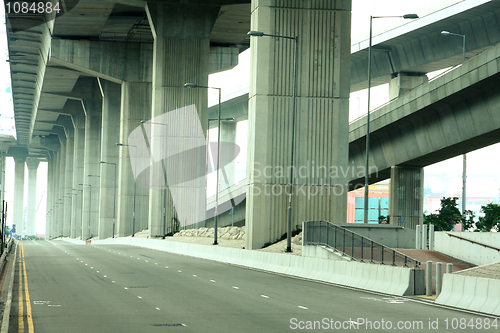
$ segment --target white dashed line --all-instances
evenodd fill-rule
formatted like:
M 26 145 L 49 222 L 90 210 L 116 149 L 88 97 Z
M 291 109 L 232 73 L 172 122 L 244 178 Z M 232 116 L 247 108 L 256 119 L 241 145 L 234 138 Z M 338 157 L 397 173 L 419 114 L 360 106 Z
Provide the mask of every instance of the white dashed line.
M 142 296 L 136 296 L 140 299 L 142 299 Z
M 197 277 L 197 275 L 192 275 L 193 277 Z
M 302 306 L 298 306 L 299 308 L 307 310 L 309 308 Z
M 108 276 L 105 275 L 102 277 L 106 278 Z
M 235 289 L 239 289 L 239 287 L 234 286 L 231 288 Z
M 164 267 L 168 269 L 170 267 L 166 266 Z
M 160 311 L 160 308 L 156 307 L 156 310 Z
M 210 280 L 210 281 L 215 283 L 217 281 L 213 280 Z
M 264 298 L 269 298 L 269 296 L 263 295 L 260 296 Z
M 112 281 L 112 283 L 115 283 L 115 281 Z
M 93 269 L 93 267 L 89 267 L 92 269 Z
M 98 273 L 99 273 L 99 271 L 95 271 Z
M 179 270 L 178 270 L 179 273 L 183 271 Z
M 89 264 L 84 264 L 87 266 Z
M 148 260 L 145 260 L 145 262 L 148 262 Z
M 158 263 L 155 263 L 155 265 L 158 265 Z

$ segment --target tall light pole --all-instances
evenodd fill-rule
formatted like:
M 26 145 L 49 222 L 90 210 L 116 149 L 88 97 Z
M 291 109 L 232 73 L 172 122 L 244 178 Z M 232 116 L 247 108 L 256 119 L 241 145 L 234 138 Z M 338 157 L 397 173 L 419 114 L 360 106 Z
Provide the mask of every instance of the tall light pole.
M 116 190 L 117 180 L 116 167 L 116 163 L 101 161 L 98 162 L 101 164 L 108 164 L 113 165 L 114 169 L 114 189 L 113 212 L 113 227 L 112 237 L 113 239 L 115 234 L 116 214 Z
M 91 237 L 90 229 L 91 211 L 91 202 L 92 204 L 91 198 L 92 188 L 90 184 L 78 184 L 81 186 L 88 186 L 89 188 L 89 212 L 88 229 L 88 238 L 86 239 L 90 239 Z M 82 241 L 83 239 L 83 233 L 82 234 Z M 81 228 L 83 229 L 83 227 Z M 83 232 L 83 230 L 81 231 Z
M 462 186 L 462 214 L 465 214 L 466 206 L 466 154 L 463 154 L 463 165 Z M 462 59 L 462 63 L 466 62 L 465 61 L 465 40 L 466 36 L 462 34 L 452 33 L 448 31 L 442 31 L 441 34 L 444 35 L 448 35 L 462 37 L 463 41 L 462 54 L 463 55 Z
M 220 119 L 221 103 L 221 88 L 204 86 L 201 86 L 194 83 L 185 83 L 184 86 L 186 88 L 191 88 L 214 89 L 218 89 L 218 118 L 217 116 L 218 124 L 218 133 L 217 148 L 216 179 L 216 197 L 214 222 L 214 241 L 213 245 L 218 245 L 217 236 L 218 230 L 218 203 L 219 181 L 219 174 L 220 152 L 219 154 L 220 146 L 220 133 L 221 135 L 220 127 L 221 117 Z
M 134 186 L 133 205 L 133 218 L 132 229 L 132 233 L 131 237 L 134 237 L 135 233 L 135 222 L 136 216 L 135 218 L 136 208 L 136 193 L 137 183 L 135 179 L 134 180 Z M 120 143 L 116 143 L 117 146 L 122 147 L 126 146 L 130 147 L 134 147 L 136 150 L 136 156 L 137 154 L 137 146 Z M 134 174 L 136 174 L 136 167 L 137 155 L 134 161 Z
M 298 36 L 293 37 L 287 36 L 276 35 L 268 34 L 258 31 L 250 31 L 247 33 L 249 36 L 258 37 L 267 36 L 271 37 L 289 39 L 294 40 L 294 67 L 293 74 L 294 78 L 293 85 L 293 102 L 292 111 L 291 146 L 290 169 L 290 175 L 288 211 L 287 232 L 287 247 L 285 252 L 292 252 L 291 245 L 291 241 L 292 209 L 292 194 L 294 179 L 294 153 L 295 131 L 296 106 L 297 88 L 297 78 L 298 56 Z
M 368 214 L 369 192 L 369 166 L 370 132 L 370 99 L 371 77 L 371 70 L 372 36 L 373 31 L 372 28 L 372 22 L 374 18 L 394 18 L 415 19 L 419 18 L 417 14 L 406 14 L 402 16 L 370 16 L 369 48 L 368 51 L 368 92 L 367 121 L 366 144 L 365 186 L 364 187 L 364 224 L 368 223 Z

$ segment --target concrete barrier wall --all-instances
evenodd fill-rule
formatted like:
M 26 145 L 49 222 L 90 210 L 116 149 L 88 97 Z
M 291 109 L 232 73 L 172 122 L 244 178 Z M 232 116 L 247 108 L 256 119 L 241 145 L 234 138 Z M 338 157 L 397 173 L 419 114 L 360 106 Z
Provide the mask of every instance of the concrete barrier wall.
M 454 307 L 500 316 L 500 280 L 462 275 L 445 273 L 443 279 L 443 288 L 441 293 L 435 303 Z
M 456 234 L 462 237 L 466 238 L 492 246 L 496 247 L 500 247 L 500 233 L 498 232 L 457 232 Z
M 415 248 L 415 230 L 403 228 L 395 225 L 371 224 L 368 225 L 355 223 L 348 223 L 346 224 L 338 224 L 338 225 L 363 236 L 369 239 L 384 245 L 385 246 L 393 248 L 406 248 L 411 249 Z
M 277 253 L 211 246 L 196 244 L 138 238 L 125 237 L 121 238 L 91 241 L 96 245 L 129 245 L 164 251 L 168 252 L 249 267 L 271 272 L 321 281 L 362 289 L 375 291 L 398 296 L 413 294 L 413 275 L 414 268 L 393 267 L 393 266 L 325 259 L 321 258 L 314 258 Z
M 336 254 L 326 249 L 322 246 L 308 245 L 303 245 L 302 248 L 302 256 L 306 257 L 317 258 L 327 259 L 334 260 L 343 260 L 339 254 Z
M 434 250 L 464 261 L 477 265 L 482 265 L 494 263 L 500 261 L 500 251 L 472 243 L 466 240 L 462 240 L 455 237 L 450 236 L 445 232 L 435 232 L 435 239 Z M 497 236 L 492 236 L 486 235 L 492 233 L 485 233 L 485 235 L 473 236 L 473 234 L 479 234 L 481 233 L 458 232 L 456 234 L 462 237 L 469 237 L 478 241 L 486 243 L 478 239 L 492 240 L 496 239 L 500 240 Z M 498 246 L 499 242 L 495 245 L 492 246 Z M 456 251 L 456 249 L 460 249 L 460 251 Z

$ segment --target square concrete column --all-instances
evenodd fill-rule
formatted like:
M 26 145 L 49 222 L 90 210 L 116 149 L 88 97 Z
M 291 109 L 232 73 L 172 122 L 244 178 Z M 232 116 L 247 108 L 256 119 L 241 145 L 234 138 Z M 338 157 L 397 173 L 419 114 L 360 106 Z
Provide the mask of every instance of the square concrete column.
M 0 149 L 0 206 L 3 202 L 5 193 L 5 178 L 6 158 L 6 152 Z M 3 207 L 0 207 L 0 212 L 2 208 Z
M 100 175 L 99 214 L 99 220 L 98 233 L 99 239 L 103 239 L 111 237 L 116 233 L 117 199 L 117 179 L 119 150 L 115 143 L 120 142 L 120 118 L 121 96 L 121 85 L 104 80 L 100 80 L 103 96 L 101 142 Z
M 292 231 L 301 225 L 303 221 L 324 220 L 336 223 L 346 223 L 347 212 L 348 136 L 348 102 L 350 87 L 350 36 L 351 0 L 274 1 L 270 0 L 252 0 L 251 30 L 271 34 L 290 37 L 298 36 L 297 77 L 297 100 L 295 118 L 295 133 L 292 133 L 293 115 L 294 63 L 295 58 L 294 40 L 264 36 L 251 38 L 251 78 L 249 96 L 248 185 L 246 203 L 246 249 L 261 248 L 265 243 L 277 240 L 287 231 L 289 184 L 293 183 L 292 198 Z M 291 161 L 292 141 L 294 139 L 293 166 Z
M 141 151 L 134 142 L 129 142 L 129 134 L 140 125 L 142 120 L 149 119 L 151 112 L 151 82 L 123 82 L 121 90 L 120 137 L 118 141 L 124 145 L 116 148 L 119 154 L 118 171 L 118 196 L 117 219 L 118 220 L 117 231 L 119 237 L 128 236 L 148 228 L 149 186 L 138 186 L 136 182 L 145 179 L 149 180 L 149 174 L 142 173 L 138 181 L 134 176 L 144 161 L 149 165 L 149 153 Z M 143 159 L 130 157 L 130 156 L 144 156 Z
M 205 204 L 204 183 L 203 176 L 193 180 L 191 176 L 204 173 L 206 163 L 204 149 L 198 154 L 174 160 L 166 157 L 172 152 L 167 149 L 180 149 L 179 145 L 173 147 L 172 142 L 167 142 L 167 137 L 170 138 L 182 129 L 184 137 L 191 137 L 193 142 L 200 138 L 196 137 L 199 128 L 203 139 L 207 124 L 207 89 L 187 89 L 182 86 L 188 82 L 201 86 L 208 86 L 210 39 L 211 30 L 219 12 L 219 6 L 180 4 L 147 3 L 146 10 L 154 39 L 153 59 L 152 108 L 149 141 L 153 162 L 150 169 L 149 219 L 148 228 L 150 237 L 161 237 L 167 233 L 172 220 L 177 218 L 182 226 L 204 220 Z M 171 112 L 186 112 L 186 116 L 179 115 L 178 119 L 172 119 L 167 123 L 162 124 L 161 117 L 169 118 Z M 166 184 L 175 185 L 180 179 L 187 184 L 166 189 Z M 197 115 L 188 114 L 194 105 Z M 189 122 L 191 131 L 182 128 Z M 178 127 L 171 122 L 179 121 Z M 171 177 L 166 173 L 171 173 Z
M 220 155 L 220 163 L 221 167 L 219 171 L 220 172 L 219 177 L 221 181 L 220 186 L 220 191 L 235 184 L 236 174 L 236 165 L 234 159 L 237 155 L 236 136 L 237 121 L 221 121 L 221 144 L 223 142 L 232 144 L 234 145 L 227 145 L 228 148 L 221 150 Z M 216 137 L 215 139 L 211 141 L 216 141 Z
M 83 193 L 83 187 L 78 184 L 84 183 L 84 170 L 85 136 L 85 116 L 72 116 L 75 130 L 74 131 L 74 140 L 73 147 L 74 145 L 73 162 L 73 176 L 71 193 L 73 198 L 72 202 L 71 217 L 71 238 L 80 238 L 82 235 L 82 215 Z
M 25 161 L 28 168 L 28 196 L 27 201 L 26 224 L 26 236 L 34 236 L 36 233 L 35 225 L 36 225 L 35 217 L 37 205 L 36 199 L 37 181 L 37 173 L 40 160 L 32 158 L 29 158 Z
M 74 196 L 72 195 L 73 181 L 73 172 L 74 168 L 73 164 L 74 160 L 74 140 L 73 129 L 70 130 L 71 135 L 67 137 L 66 144 L 65 161 L 66 159 L 65 180 L 65 191 L 64 195 L 65 199 L 64 204 L 64 215 L 63 234 L 66 238 L 71 236 L 72 226 L 74 223 L 72 219 L 72 203 Z
M 66 138 L 60 135 L 61 147 L 59 153 L 59 167 L 57 177 L 59 178 L 58 187 L 57 205 L 58 217 L 57 227 L 55 236 L 64 236 L 64 230 L 67 223 L 65 217 L 65 203 L 68 199 L 66 196 Z
M 14 156 L 15 164 L 15 174 L 14 187 L 13 220 L 13 224 L 15 224 L 17 233 L 18 235 L 22 235 L 23 226 L 24 198 L 24 189 L 25 167 L 26 155 L 20 155 Z
M 101 143 L 102 100 L 84 100 L 84 104 L 86 112 L 85 123 L 85 146 L 83 182 L 82 226 L 83 239 L 86 239 L 98 236 L 99 206 L 99 194 L 100 182 L 99 177 L 101 151 L 100 153 Z
M 391 176 L 389 196 L 389 218 L 390 224 L 399 225 L 406 228 L 415 229 L 417 225 L 423 225 L 423 219 L 424 177 L 423 168 L 419 167 L 409 167 L 393 166 L 391 169 Z
M 57 222 L 57 212 L 56 205 L 58 190 L 58 176 L 57 178 L 58 170 L 58 156 L 57 152 L 53 151 L 49 154 L 51 155 L 49 162 L 49 170 L 48 177 L 49 175 L 48 184 L 48 195 L 47 208 L 50 213 L 50 219 L 46 227 L 46 238 L 49 239 L 56 237 L 55 233 Z

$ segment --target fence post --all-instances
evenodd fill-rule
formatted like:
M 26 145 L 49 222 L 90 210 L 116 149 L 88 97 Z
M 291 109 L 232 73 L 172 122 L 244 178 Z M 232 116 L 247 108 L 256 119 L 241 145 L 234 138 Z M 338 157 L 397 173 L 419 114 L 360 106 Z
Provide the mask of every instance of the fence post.
M 442 289 L 442 264 L 441 262 L 437 262 L 436 265 L 436 296 L 437 298 L 440 294 Z
M 336 237 L 337 230 L 337 226 L 334 225 L 334 230 L 333 228 L 334 232 L 334 247 L 336 251 L 337 249 L 336 243 L 337 235 Z
M 359 261 L 363 262 L 363 258 L 364 246 L 363 248 L 364 241 L 362 237 L 361 240 L 361 254 L 360 256 L 361 260 Z
M 345 238 L 345 235 L 346 229 L 343 229 L 343 242 L 342 247 L 343 245 L 343 251 L 342 251 L 345 255 L 345 240 L 346 242 Z
M 370 262 L 373 263 L 373 241 L 371 241 L 371 249 Z
M 427 225 L 423 224 L 425 225 L 422 225 L 422 249 L 427 250 Z
M 432 261 L 427 261 L 426 264 L 426 296 L 432 296 Z
M 418 250 L 421 249 L 421 239 L 422 241 L 421 232 L 421 225 L 416 225 L 416 247 L 414 247 Z
M 382 244 L 381 249 L 381 264 L 384 264 L 384 247 Z
M 435 226 L 432 224 L 430 224 L 429 227 L 429 250 L 434 251 L 435 233 Z
M 351 259 L 355 258 L 354 257 L 354 233 L 352 233 L 351 242 Z

